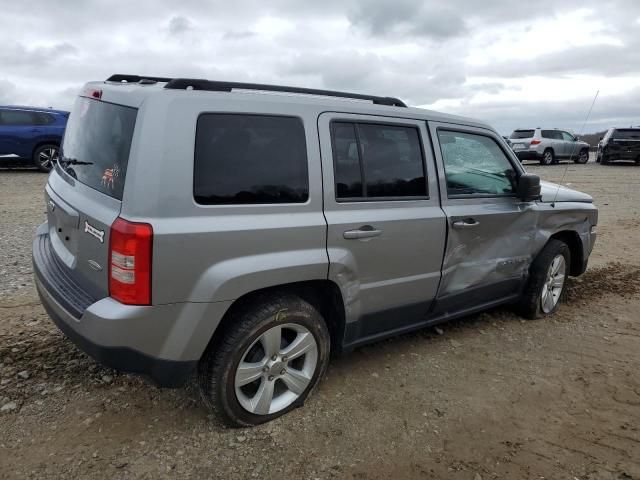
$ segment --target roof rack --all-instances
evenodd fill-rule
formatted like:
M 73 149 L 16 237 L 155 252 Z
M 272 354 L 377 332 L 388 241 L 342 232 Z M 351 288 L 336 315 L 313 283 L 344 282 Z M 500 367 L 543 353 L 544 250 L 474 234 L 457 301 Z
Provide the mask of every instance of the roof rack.
M 303 94 L 344 98 L 359 100 L 366 100 L 381 105 L 401 107 L 408 107 L 405 103 L 398 98 L 390 97 L 384 97 L 360 94 L 336 91 L 275 85 L 217 81 L 203 79 L 173 78 L 145 76 L 118 74 L 114 74 L 106 80 L 108 81 L 146 84 L 144 83 L 167 82 L 164 88 L 169 89 L 184 89 L 225 92 L 230 92 L 235 89 Z
M 173 79 L 166 77 L 144 76 L 133 75 L 123 74 L 114 74 L 109 77 L 106 81 L 118 82 L 135 83 L 147 83 L 168 82 Z

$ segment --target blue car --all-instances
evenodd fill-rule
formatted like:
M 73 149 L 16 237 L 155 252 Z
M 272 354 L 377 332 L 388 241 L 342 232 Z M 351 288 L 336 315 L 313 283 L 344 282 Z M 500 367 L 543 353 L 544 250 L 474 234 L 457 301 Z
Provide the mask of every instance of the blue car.
M 0 163 L 16 165 L 30 164 L 47 173 L 53 166 L 58 158 L 60 146 L 69 114 L 68 112 L 58 110 L 13 106 L 0 106 Z

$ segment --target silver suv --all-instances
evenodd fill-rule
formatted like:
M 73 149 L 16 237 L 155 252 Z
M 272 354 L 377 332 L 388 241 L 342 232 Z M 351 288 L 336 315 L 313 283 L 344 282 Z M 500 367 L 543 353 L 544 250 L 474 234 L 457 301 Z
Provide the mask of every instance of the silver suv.
M 407 107 L 398 99 L 337 92 L 200 80 L 116 75 L 103 82 L 88 83 L 76 101 L 67 127 L 60 158 L 45 188 L 48 219 L 37 230 L 32 250 L 36 284 L 46 310 L 61 330 L 78 346 L 106 366 L 147 376 L 161 386 L 176 387 L 196 373 L 204 400 L 231 426 L 261 424 L 302 405 L 325 372 L 329 358 L 364 344 L 504 304 L 512 304 L 528 319 L 555 312 L 569 276 L 583 274 L 593 245 L 598 214 L 590 196 L 551 184 L 525 172 L 506 142 L 490 126 L 474 120 Z
M 576 163 L 581 164 L 587 164 L 589 157 L 589 144 L 580 140 L 573 134 L 563 130 L 555 129 L 545 129 L 537 128 L 535 129 L 520 129 L 516 130 L 511 134 L 510 139 L 512 143 L 512 148 L 520 160 L 537 160 L 543 165 L 548 165 L 559 162 L 559 160 L 564 159 L 572 160 Z

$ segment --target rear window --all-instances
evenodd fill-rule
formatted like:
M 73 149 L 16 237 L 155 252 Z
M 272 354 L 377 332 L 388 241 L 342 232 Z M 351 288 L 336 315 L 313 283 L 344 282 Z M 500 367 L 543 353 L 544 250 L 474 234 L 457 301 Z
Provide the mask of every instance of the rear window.
M 618 129 L 613 133 L 613 138 L 618 139 L 623 139 L 640 140 L 640 129 Z
M 302 121 L 297 117 L 233 114 L 201 114 L 197 123 L 194 168 L 194 199 L 201 204 L 253 204 L 302 203 L 307 201 L 309 194 L 306 140 Z
M 132 138 L 138 109 L 95 100 L 79 96 L 67 123 L 60 159 L 60 167 L 72 177 L 84 184 L 116 199 L 122 200 L 123 191 Z
M 510 139 L 515 139 L 532 138 L 534 135 L 535 131 L 533 130 L 516 130 L 511 134 Z

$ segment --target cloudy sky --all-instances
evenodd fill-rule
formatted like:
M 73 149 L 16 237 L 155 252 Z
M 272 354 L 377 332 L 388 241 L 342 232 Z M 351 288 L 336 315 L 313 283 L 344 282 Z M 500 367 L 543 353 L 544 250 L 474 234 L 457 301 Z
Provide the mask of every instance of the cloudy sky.
M 421 1 L 417 0 L 323 0 L 319 1 L 285 0 L 196 1 L 142 0 L 123 2 L 112 0 L 0 0 L 0 104 L 26 104 L 69 109 L 80 86 L 86 81 L 107 78 L 112 72 L 285 84 L 397 96 L 409 104 L 484 119 L 506 134 L 516 127 L 564 127 L 580 132 L 596 90 L 601 91 L 584 133 L 615 126 L 640 125 L 640 0 L 536 0 L 532 1 L 476 0 Z

